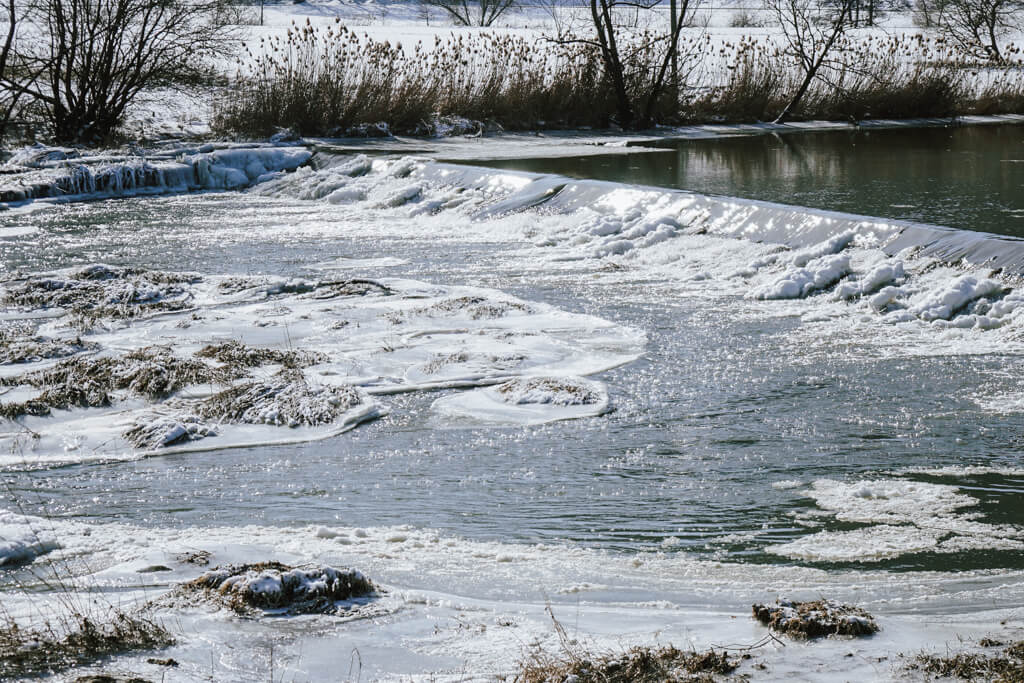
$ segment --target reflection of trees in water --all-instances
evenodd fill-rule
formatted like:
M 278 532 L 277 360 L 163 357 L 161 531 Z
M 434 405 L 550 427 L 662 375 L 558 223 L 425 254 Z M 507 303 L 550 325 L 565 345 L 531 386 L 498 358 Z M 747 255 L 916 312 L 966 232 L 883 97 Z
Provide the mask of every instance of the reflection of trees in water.
M 1024 126 L 939 128 L 811 132 L 681 141 L 665 153 L 634 153 L 573 158 L 506 161 L 504 167 L 613 181 L 682 188 L 704 193 L 746 197 L 857 213 L 1024 235 L 1024 215 L 1011 215 L 1008 210 L 1024 210 Z

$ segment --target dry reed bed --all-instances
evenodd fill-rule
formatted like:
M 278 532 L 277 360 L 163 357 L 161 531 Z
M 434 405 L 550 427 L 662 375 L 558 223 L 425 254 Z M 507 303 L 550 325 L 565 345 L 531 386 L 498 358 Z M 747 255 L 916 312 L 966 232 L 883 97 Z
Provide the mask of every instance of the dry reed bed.
M 321 28 L 307 23 L 248 50 L 226 94 L 217 104 L 213 127 L 223 134 L 263 137 L 285 128 L 303 135 L 339 136 L 364 134 L 368 131 L 431 135 L 445 132 L 445 121 L 460 117 L 481 124 L 446 126 L 449 133 L 481 130 L 484 122 L 510 130 L 615 126 L 615 101 L 598 52 L 588 45 L 487 34 L 436 39 L 433 46 L 416 45 L 409 48 L 354 33 L 341 24 Z M 942 37 L 869 35 L 843 37 L 794 115 L 796 119 L 858 120 L 868 118 L 907 118 L 1024 112 L 1024 71 L 1019 62 L 999 68 L 981 66 L 967 59 Z M 704 33 L 682 37 L 679 97 L 668 94 L 655 104 L 654 117 L 660 124 L 772 121 L 792 94 L 800 74 L 769 37 L 744 37 L 715 46 Z M 639 32 L 629 39 L 641 47 L 622 51 L 630 56 L 625 66 L 629 95 L 639 104 L 648 92 L 660 55 L 650 34 Z

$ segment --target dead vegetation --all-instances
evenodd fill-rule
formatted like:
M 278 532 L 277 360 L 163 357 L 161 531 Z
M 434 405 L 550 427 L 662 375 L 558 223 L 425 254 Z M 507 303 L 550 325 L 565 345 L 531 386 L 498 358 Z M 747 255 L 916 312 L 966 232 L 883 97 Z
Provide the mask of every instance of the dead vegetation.
M 220 344 L 208 345 L 195 354 L 198 357 L 215 360 L 229 367 L 238 369 L 259 367 L 272 364 L 278 364 L 288 368 L 303 368 L 329 361 L 327 356 L 321 352 L 296 350 L 280 350 L 258 347 L 252 347 L 237 341 L 230 341 Z
M 441 369 L 449 365 L 465 363 L 469 360 L 469 356 L 465 351 L 448 354 L 438 354 L 430 361 L 422 366 L 421 369 L 425 374 L 434 374 Z
M 218 393 L 202 401 L 197 408 L 198 417 L 226 422 L 296 427 L 330 424 L 351 408 L 363 402 L 361 394 L 350 386 L 310 386 L 301 370 L 285 369 L 265 381 L 246 382 Z
M 338 569 L 324 565 L 307 568 L 297 568 L 277 562 L 265 562 L 256 564 L 228 565 L 210 570 L 179 587 L 172 599 L 209 603 L 228 608 L 240 614 L 252 614 L 264 611 L 281 611 L 291 614 L 325 614 L 337 611 L 337 602 L 372 596 L 377 590 L 373 583 L 361 573 L 352 569 Z
M 122 434 L 123 438 L 137 448 L 149 450 L 173 446 L 199 440 L 209 436 L 216 436 L 216 430 L 203 422 L 196 415 L 184 415 L 177 417 L 171 417 L 159 415 L 152 415 L 150 420 L 143 422 L 137 422 Z
M 577 683 L 656 683 L 714 681 L 714 675 L 728 675 L 738 667 L 739 659 L 730 658 L 726 651 L 709 650 L 704 652 L 684 651 L 671 646 L 661 648 L 635 647 L 624 653 L 615 655 L 593 655 L 581 652 L 567 651 L 560 657 L 537 654 L 528 662 L 523 664 L 513 680 L 519 683 L 546 683 L 554 681 L 573 681 Z
M 392 290 L 386 286 L 373 280 L 357 278 L 343 280 L 319 282 L 310 296 L 315 299 L 327 299 L 341 297 L 366 296 L 372 294 L 378 294 L 388 296 L 393 294 Z
M 783 600 L 778 602 L 774 606 L 755 604 L 752 609 L 754 618 L 774 631 L 800 638 L 816 638 L 834 635 L 853 636 L 867 636 L 877 632 L 879 628 L 873 617 L 865 611 L 857 607 L 826 600 L 796 602 Z
M 0 404 L 0 415 L 10 418 L 26 415 L 46 415 L 53 409 L 69 409 L 75 407 L 104 407 L 111 403 L 110 393 L 119 390 L 151 400 L 164 399 L 186 386 L 210 383 L 216 384 L 228 382 L 232 377 L 224 370 L 215 368 L 199 360 L 179 357 L 167 346 L 150 346 L 116 357 L 79 356 L 60 361 L 54 367 L 3 380 L 0 384 L 9 386 L 26 385 L 42 389 L 42 394 L 27 402 Z
M 408 311 L 393 311 L 387 315 L 387 319 L 394 324 L 401 324 L 411 317 L 425 316 L 430 317 L 444 317 L 456 315 L 463 315 L 473 320 L 494 319 L 503 317 L 514 311 L 528 314 L 533 312 L 528 305 L 515 301 L 503 301 L 491 300 L 478 296 L 462 296 L 443 300 L 431 305 L 412 309 Z
M 88 351 L 94 351 L 99 347 L 95 344 L 85 343 L 80 338 L 68 339 L 58 339 L 34 335 L 31 331 L 24 333 L 14 330 L 0 330 L 0 365 L 22 364 L 36 362 L 46 359 L 64 358 Z
M 536 647 L 520 666 L 513 679 L 517 683 L 549 683 L 553 682 L 594 683 L 697 683 L 712 682 L 718 677 L 729 675 L 739 666 L 740 659 L 748 659 L 752 656 L 748 653 L 732 659 L 726 650 L 719 651 L 712 649 L 703 652 L 680 650 L 671 645 L 657 648 L 636 646 L 623 653 L 590 653 L 576 640 L 571 638 L 548 604 L 546 611 L 551 619 L 561 647 L 560 653 L 551 653 Z
M 548 404 L 561 406 L 582 405 L 592 405 L 600 402 L 601 396 L 585 383 L 570 378 L 532 377 L 530 378 L 517 378 L 499 385 L 495 389 L 507 403 L 518 405 L 529 404 Z
M 993 683 L 1018 683 L 1024 679 L 1024 641 L 1019 641 L 1001 650 L 1000 654 L 976 653 L 961 653 L 944 656 L 925 654 L 918 655 L 907 668 L 912 671 L 921 671 L 933 676 L 971 681 L 985 681 Z M 1001 647 L 1002 643 L 984 638 L 979 644 L 985 647 Z
M 79 323 L 79 327 L 86 327 L 103 318 L 130 319 L 161 312 L 179 311 L 190 307 L 192 297 L 188 286 L 202 280 L 198 275 L 94 264 L 62 275 L 47 275 L 7 281 L 0 290 L 0 303 L 33 309 L 48 308 L 65 308 Z
M 68 616 L 45 621 L 37 627 L 20 626 L 12 619 L 7 619 L 0 627 L 0 680 L 53 673 L 92 663 L 109 656 L 127 652 L 163 648 L 175 642 L 170 633 L 156 621 L 109 607 L 105 613 L 89 615 L 77 610 Z
M 217 286 L 218 290 L 225 294 L 237 294 L 252 290 L 259 290 L 268 296 L 289 295 L 307 295 L 315 299 L 327 299 L 340 297 L 363 296 L 373 293 L 390 295 L 394 292 L 385 285 L 370 279 L 355 278 L 317 282 L 295 279 L 286 281 L 264 277 L 235 276 L 222 279 Z

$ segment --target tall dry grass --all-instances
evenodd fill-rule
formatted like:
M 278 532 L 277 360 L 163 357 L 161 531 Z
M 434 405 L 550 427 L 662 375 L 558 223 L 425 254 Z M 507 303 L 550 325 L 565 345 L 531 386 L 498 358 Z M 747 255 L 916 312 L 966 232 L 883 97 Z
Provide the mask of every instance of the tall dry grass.
M 564 127 L 607 125 L 612 103 L 604 101 L 607 91 L 596 51 L 583 45 L 548 46 L 540 50 L 523 38 L 485 34 L 472 38 L 437 39 L 431 49 L 419 44 L 411 48 L 358 35 L 339 23 L 325 29 L 308 24 L 291 28 L 286 36 L 262 41 L 255 52 L 248 50 L 230 93 L 217 107 L 214 124 L 218 130 L 264 136 L 279 128 L 290 128 L 304 135 L 339 135 L 361 124 L 386 123 L 393 132 L 420 133 L 434 116 L 458 116 L 481 121 L 497 121 L 507 128 L 535 127 L 541 122 Z
M 401 134 L 433 134 L 438 117 L 460 117 L 509 129 L 607 127 L 614 124 L 617 107 L 597 49 L 571 41 L 530 41 L 523 38 L 490 34 L 436 38 L 434 46 L 403 46 L 358 35 L 339 23 L 324 28 L 308 24 L 292 27 L 285 36 L 262 41 L 239 61 L 238 75 L 216 107 L 214 129 L 223 134 L 263 137 L 285 128 L 310 137 L 360 134 L 369 126 Z M 1020 65 L 983 70 L 964 58 L 942 37 L 876 36 L 843 38 L 794 115 L 798 119 L 857 120 L 869 118 L 935 118 L 977 113 L 1024 113 L 1024 72 Z M 746 37 L 715 47 L 704 33 L 684 36 L 681 48 L 682 77 L 678 94 L 669 90 L 654 106 L 654 120 L 663 124 L 771 121 L 781 111 L 796 86 L 798 72 L 769 39 Z M 645 100 L 658 54 L 653 37 L 642 32 L 630 37 L 637 45 L 623 48 L 629 96 L 639 103 Z

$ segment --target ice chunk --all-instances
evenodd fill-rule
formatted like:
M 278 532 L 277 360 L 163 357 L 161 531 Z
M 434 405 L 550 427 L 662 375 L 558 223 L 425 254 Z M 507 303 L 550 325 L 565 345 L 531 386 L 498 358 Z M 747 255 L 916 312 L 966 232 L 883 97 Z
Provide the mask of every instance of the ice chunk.
M 833 285 L 850 272 L 850 258 L 844 255 L 822 257 L 809 263 L 804 267 L 789 270 L 782 277 L 767 285 L 755 288 L 750 294 L 750 298 L 759 299 L 789 299 L 802 298 Z

